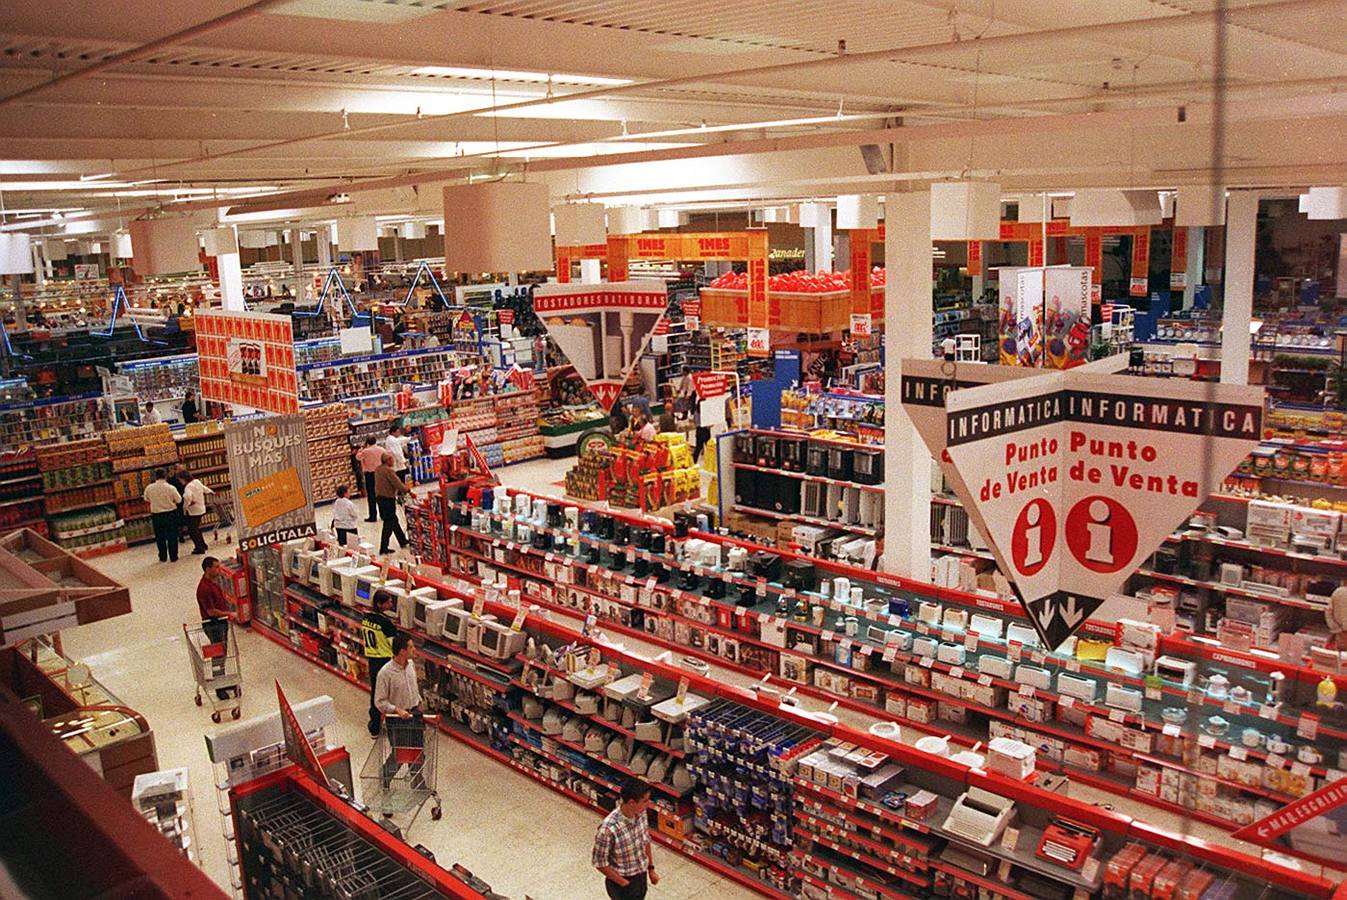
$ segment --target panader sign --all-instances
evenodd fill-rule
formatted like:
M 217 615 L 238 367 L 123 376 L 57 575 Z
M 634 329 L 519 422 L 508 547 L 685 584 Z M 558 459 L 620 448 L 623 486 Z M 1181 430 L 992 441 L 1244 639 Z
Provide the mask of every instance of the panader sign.
M 667 288 L 662 281 L 632 281 L 612 284 L 550 284 L 538 286 L 533 295 L 535 312 L 542 318 L 550 334 L 605 410 L 610 412 L 640 358 L 648 349 L 651 337 L 664 318 L 668 302 Z
M 268 544 L 311 536 L 316 533 L 308 452 L 303 415 L 297 414 L 235 420 L 225 424 L 225 442 L 234 497 L 235 518 L 240 548 L 246 551 Z
M 1046 647 L 1054 649 L 1070 636 L 1219 484 L 1258 441 L 1261 433 L 1262 393 L 1260 388 L 1096 374 L 1084 368 L 948 393 L 946 400 L 945 451 L 958 474 L 955 490 L 990 545 L 1002 572 L 1011 579 Z

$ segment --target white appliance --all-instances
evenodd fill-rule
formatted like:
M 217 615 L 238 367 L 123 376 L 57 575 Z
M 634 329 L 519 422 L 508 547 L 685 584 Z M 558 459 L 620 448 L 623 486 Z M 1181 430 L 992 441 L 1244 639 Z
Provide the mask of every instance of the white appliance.
M 491 619 L 483 619 L 482 627 L 477 633 L 478 645 L 477 652 L 486 657 L 498 660 L 509 660 L 524 650 L 526 636 L 523 631 L 514 629 L 508 623 L 504 624 Z
M 356 581 L 354 600 L 356 605 L 364 607 L 372 607 L 375 592 L 381 589 L 390 591 L 404 588 L 404 582 L 398 578 L 382 582 L 376 566 L 376 572 L 359 576 Z M 402 627 L 410 627 L 410 618 L 408 621 L 403 623 Z M 401 614 L 401 602 L 398 607 Z
M 1038 636 L 1031 626 L 1009 623 L 1006 628 L 1005 636 L 1007 643 L 1017 642 L 1024 646 L 1035 647 L 1039 646 Z
M 1097 688 L 1097 683 L 1094 679 L 1066 672 L 1060 672 L 1057 677 L 1057 692 L 1070 696 L 1088 703 L 1092 703 L 1096 700 Z
M 973 614 L 969 622 L 969 630 L 983 637 L 994 639 L 1000 639 L 1003 632 L 1004 624 L 1002 620 L 983 614 Z
M 971 787 L 955 803 L 943 825 L 943 829 L 963 839 L 984 847 L 990 846 L 998 841 L 1015 812 L 1014 801 L 979 788 Z
M 1050 690 L 1052 682 L 1052 674 L 1050 670 L 1040 667 L 1027 664 L 1020 664 L 1015 671 L 1014 680 L 1019 684 L 1031 686 L 1039 690 Z
M 357 607 L 359 587 L 364 577 L 377 576 L 380 570 L 377 566 L 370 565 L 364 566 L 346 565 L 331 570 L 331 577 L 334 582 L 334 595 L 344 607 L 352 608 Z M 362 605 L 369 606 L 368 600 Z
M 318 570 L 318 581 L 317 588 L 320 593 L 330 598 L 337 598 L 339 591 L 336 576 L 336 570 L 350 566 L 353 562 L 352 558 L 347 556 L 321 561 Z
M 408 591 L 403 587 L 383 588 L 389 591 L 396 597 L 399 626 L 405 629 L 411 629 L 415 622 L 415 615 L 418 605 L 438 599 L 438 592 L 432 588 L 421 588 Z
M 437 636 L 440 632 L 444 619 L 446 610 L 462 606 L 462 601 L 456 598 L 452 598 L 441 600 L 435 592 L 431 591 L 429 596 L 421 596 L 416 599 L 413 615 L 413 624 L 431 636 Z

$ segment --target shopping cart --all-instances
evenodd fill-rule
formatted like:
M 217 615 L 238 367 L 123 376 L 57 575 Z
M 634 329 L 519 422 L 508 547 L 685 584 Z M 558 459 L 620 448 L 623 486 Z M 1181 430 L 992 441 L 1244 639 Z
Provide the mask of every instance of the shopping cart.
M 364 801 L 371 814 L 379 816 L 400 827 L 404 833 L 409 830 L 427 801 L 431 802 L 430 816 L 434 820 L 440 820 L 443 806 L 436 790 L 436 739 L 438 716 L 417 716 L 407 718 L 384 716 L 384 727 L 362 769 L 361 776 Z
M 211 702 L 213 722 L 219 723 L 227 709 L 234 720 L 241 717 L 242 682 L 238 646 L 232 623 L 225 619 L 216 619 L 194 625 L 187 624 L 183 626 L 195 683 L 195 701 L 197 706 L 203 706 L 203 697 Z
M 222 496 L 218 493 L 212 493 L 208 495 L 209 508 L 215 513 L 216 519 L 214 530 L 214 538 L 218 541 L 222 530 L 226 532 L 227 542 L 232 544 L 233 538 L 233 508 L 232 501 Z

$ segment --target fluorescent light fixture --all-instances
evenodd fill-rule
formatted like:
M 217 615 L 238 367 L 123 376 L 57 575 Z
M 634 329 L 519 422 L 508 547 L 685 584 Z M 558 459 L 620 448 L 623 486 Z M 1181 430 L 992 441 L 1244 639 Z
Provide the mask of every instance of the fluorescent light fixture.
M 101 174 L 85 175 L 80 175 L 78 179 L 82 182 L 98 181 L 108 179 L 114 177 L 114 173 L 99 173 Z
M 494 79 L 532 83 L 548 83 L 602 86 L 613 86 L 630 84 L 632 80 L 565 73 L 551 73 L 516 70 L 507 70 L 482 67 L 448 66 L 430 65 L 416 68 L 411 74 L 419 76 L 489 80 Z
M 892 116 L 892 112 L 865 114 L 829 115 L 801 118 L 760 121 L 712 126 L 698 126 L 650 132 L 632 133 L 605 139 L 612 142 L 642 141 L 654 138 L 729 132 L 737 131 L 840 123 L 887 118 Z

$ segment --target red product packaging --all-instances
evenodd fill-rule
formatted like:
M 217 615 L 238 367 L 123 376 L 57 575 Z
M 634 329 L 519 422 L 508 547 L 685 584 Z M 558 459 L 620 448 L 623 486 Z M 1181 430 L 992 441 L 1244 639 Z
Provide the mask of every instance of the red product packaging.
M 1216 877 L 1211 872 L 1204 870 L 1196 870 L 1190 872 L 1176 893 L 1177 900 L 1200 900 L 1215 883 Z
M 1143 858 L 1132 870 L 1129 876 L 1129 890 L 1128 897 L 1132 900 L 1149 900 L 1154 883 L 1161 870 L 1171 861 L 1159 853 L 1153 853 Z
M 1150 896 L 1154 900 L 1175 900 L 1180 886 L 1186 879 L 1193 869 L 1192 864 L 1181 860 L 1174 860 L 1164 867 L 1157 875 L 1153 883 Z
M 1145 847 L 1139 843 L 1133 842 L 1123 846 L 1105 865 L 1104 896 L 1116 900 L 1127 896 L 1129 878 L 1133 869 L 1146 853 Z

